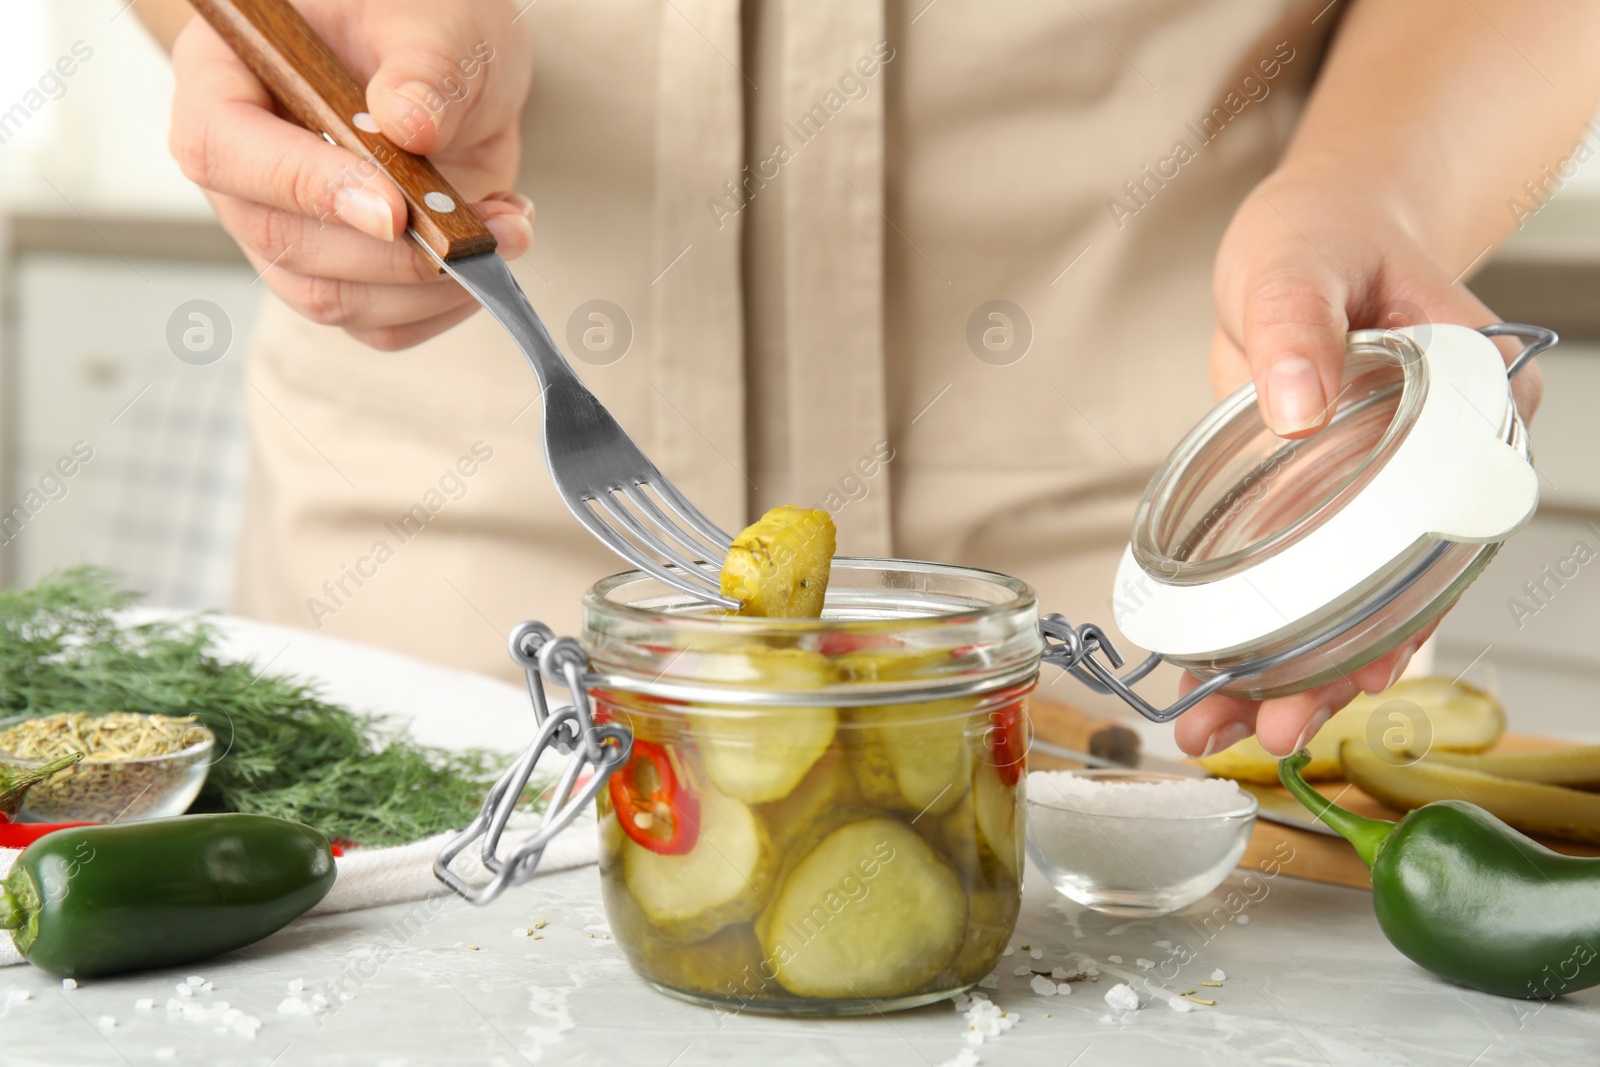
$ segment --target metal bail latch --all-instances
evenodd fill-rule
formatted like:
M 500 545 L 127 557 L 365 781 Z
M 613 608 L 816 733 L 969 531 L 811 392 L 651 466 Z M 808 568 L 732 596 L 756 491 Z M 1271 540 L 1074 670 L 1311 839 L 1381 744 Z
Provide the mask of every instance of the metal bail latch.
M 544 624 L 528 620 L 513 630 L 509 641 L 511 657 L 523 667 L 539 730 L 531 744 L 519 755 L 495 783 L 474 820 L 442 849 L 434 861 L 434 873 L 446 886 L 475 906 L 490 903 L 509 885 L 523 884 L 535 873 L 547 844 L 593 802 L 615 771 L 627 763 L 631 755 L 632 733 L 625 725 L 594 722 L 588 690 L 587 661 L 579 644 L 571 638 L 558 638 Z M 572 757 L 549 792 L 548 804 L 535 832 L 508 857 L 498 856 L 500 840 L 544 751 L 551 747 Z M 449 867 L 452 861 L 479 837 L 483 839 L 481 860 L 494 877 L 482 888 L 474 889 Z M 571 697 L 571 703 L 550 713 L 541 681 L 545 675 L 563 680 Z
M 1151 673 L 1163 660 L 1161 653 L 1152 653 L 1137 666 L 1119 676 L 1114 671 L 1123 665 L 1124 659 L 1110 639 L 1096 624 L 1088 623 L 1074 627 L 1066 617 L 1056 612 L 1042 617 L 1040 627 L 1046 648 L 1041 660 L 1066 671 L 1092 691 L 1116 696 L 1152 722 L 1169 723 L 1203 699 L 1239 678 L 1266 668 L 1287 656 L 1248 664 L 1214 675 L 1164 709 L 1157 709 L 1130 688 Z M 1095 657 L 1102 654 L 1110 664 L 1109 668 Z M 1288 656 L 1299 655 L 1305 648 L 1296 648 Z

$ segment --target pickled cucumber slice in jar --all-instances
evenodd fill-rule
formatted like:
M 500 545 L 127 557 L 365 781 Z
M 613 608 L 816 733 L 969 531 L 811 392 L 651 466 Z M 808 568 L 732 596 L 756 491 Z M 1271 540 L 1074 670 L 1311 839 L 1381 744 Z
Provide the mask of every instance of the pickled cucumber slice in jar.
M 968 895 L 969 912 L 965 938 L 962 947 L 949 969 L 953 984 L 965 985 L 975 982 L 989 972 L 1003 953 L 1015 927 L 1021 904 L 1021 887 L 1015 882 L 1001 888 L 972 890 Z
M 755 708 L 719 707 L 714 711 L 687 710 L 686 719 L 700 752 L 705 772 L 720 791 L 747 803 L 758 804 L 780 799 L 795 788 L 834 740 L 838 716 L 832 707 Z M 825 657 L 813 651 L 752 645 L 742 657 L 749 672 L 739 680 L 773 690 L 800 690 L 820 688 L 830 681 Z
M 896 997 L 916 992 L 950 965 L 962 948 L 967 936 L 967 899 L 958 876 L 918 834 L 898 818 L 871 815 L 833 830 L 791 868 L 756 926 L 763 950 L 782 987 L 799 996 L 818 998 Z
M 980 840 L 972 796 L 970 789 L 957 806 L 940 817 L 919 818 L 914 826 L 942 852 L 968 885 L 986 880 L 985 868 L 994 866 L 992 859 L 986 864 L 987 845 Z
M 630 942 L 629 961 L 643 977 L 674 989 L 726 998 L 776 993 L 775 985 L 760 974 L 763 960 L 760 944 L 750 923 L 740 923 L 724 927 L 705 940 L 685 945 L 665 939 L 659 934 L 645 934 Z
M 778 854 L 762 821 L 751 807 L 702 781 L 693 783 L 699 794 L 699 831 L 692 848 L 681 854 L 664 854 L 647 849 L 628 836 L 621 844 L 623 880 L 646 919 L 668 937 L 684 942 L 701 941 L 728 925 L 749 920 L 761 910 L 771 892 Z
M 833 708 L 800 707 L 781 709 L 720 708 L 716 714 L 690 713 L 686 717 L 701 754 L 704 771 L 720 792 L 749 804 L 765 803 L 788 796 L 832 743 L 838 716 Z
M 772 509 L 734 538 L 721 571 L 721 593 L 740 602 L 741 615 L 777 618 L 820 618 L 836 544 L 836 529 L 827 511 L 786 505 Z
M 850 713 L 850 727 L 859 733 L 849 751 L 860 789 L 869 802 L 913 814 L 941 815 L 954 809 L 966 794 L 972 780 L 974 757 L 968 731 L 972 724 L 970 700 L 956 699 L 904 705 L 887 705 L 858 709 Z
M 816 823 L 829 814 L 859 805 L 862 799 L 848 760 L 840 746 L 834 744 L 819 758 L 801 782 L 783 798 L 761 806 L 760 813 L 779 852 L 786 856 L 803 841 Z
M 1021 780 L 1011 787 L 1004 783 L 1000 769 L 980 761 L 974 772 L 972 794 L 980 841 L 987 853 L 993 856 L 1011 876 L 1016 877 L 1021 873 L 1025 846 L 1022 820 L 1017 817 L 1021 798 L 1018 794 L 1023 787 Z
M 619 849 L 623 834 L 614 826 L 608 829 L 602 819 L 601 884 L 606 914 L 615 941 L 621 946 L 635 970 L 645 978 L 676 989 L 716 996 L 735 996 L 741 994 L 737 983 L 744 981 L 747 970 L 756 977 L 759 986 L 760 945 L 749 922 L 726 926 L 705 940 L 688 944 L 668 938 L 643 915 L 642 909 L 619 878 L 609 876 L 608 853 Z

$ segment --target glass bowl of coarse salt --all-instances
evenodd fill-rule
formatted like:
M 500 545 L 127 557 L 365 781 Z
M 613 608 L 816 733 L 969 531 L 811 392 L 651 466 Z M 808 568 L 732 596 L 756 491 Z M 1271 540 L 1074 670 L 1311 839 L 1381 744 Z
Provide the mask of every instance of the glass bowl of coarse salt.
M 1242 858 L 1256 818 L 1258 801 L 1227 778 L 1200 779 L 1127 770 L 1033 771 L 1026 779 L 1027 851 L 1055 888 L 1067 897 L 1094 910 L 1114 915 L 1151 917 L 1167 914 L 1197 901 L 1218 886 Z

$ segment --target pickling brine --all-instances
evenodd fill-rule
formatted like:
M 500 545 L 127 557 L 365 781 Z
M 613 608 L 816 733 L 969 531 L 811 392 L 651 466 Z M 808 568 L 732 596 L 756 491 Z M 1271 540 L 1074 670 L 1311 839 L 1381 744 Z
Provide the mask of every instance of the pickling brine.
M 627 723 L 635 737 L 633 755 L 600 799 L 602 884 L 613 933 L 641 975 L 669 992 L 734 1007 L 793 1013 L 840 1014 L 925 1003 L 969 988 L 994 967 L 1013 929 L 1020 904 L 1023 847 L 1021 796 L 1027 687 L 971 697 L 857 707 L 740 708 L 678 705 L 616 692 L 596 692 L 598 714 Z M 825 679 L 831 661 L 816 653 L 812 667 Z

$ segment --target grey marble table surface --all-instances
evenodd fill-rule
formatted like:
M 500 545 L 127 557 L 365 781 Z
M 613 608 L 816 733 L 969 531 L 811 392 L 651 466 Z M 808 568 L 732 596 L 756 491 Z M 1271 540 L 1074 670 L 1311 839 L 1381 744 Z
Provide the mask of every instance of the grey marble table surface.
M 409 1065 L 566 1063 L 685 1067 L 696 1064 L 848 1064 L 866 1067 L 942 1067 L 968 1049 L 964 1016 L 947 1003 L 887 1016 L 832 1020 L 790 1020 L 695 1007 L 657 993 L 634 975 L 606 926 L 595 867 L 538 878 L 483 909 L 445 898 L 305 920 L 252 947 L 190 969 L 88 981 L 73 991 L 28 966 L 0 970 L 0 1062 L 9 1067 L 182 1063 L 217 1065 Z M 1129 922 L 1081 910 L 1031 874 L 1013 954 L 1002 959 L 987 995 L 1019 1019 L 1011 1030 L 971 1048 L 982 1064 L 1101 1065 L 1244 1064 L 1426 1065 L 1593 1064 L 1600 1055 L 1600 988 L 1544 1004 L 1506 1000 L 1445 985 L 1399 956 L 1378 932 L 1367 893 L 1240 869 L 1209 898 L 1174 916 Z M 1100 977 L 1073 983 L 1071 995 L 1039 996 L 1017 967 L 1072 966 L 1074 952 L 1099 960 Z M 253 1040 L 216 1024 L 220 1001 L 263 1021 Z M 1103 993 L 1130 976 L 1144 1004 L 1135 1011 L 1113 1011 Z M 1191 988 L 1217 1004 L 1180 1013 L 1164 998 Z M 213 986 L 176 999 L 175 985 L 193 973 Z M 190 1000 L 198 1007 L 169 1012 L 168 999 Z M 520 932 L 543 919 L 539 940 Z M 1220 968 L 1222 987 L 1201 987 Z

